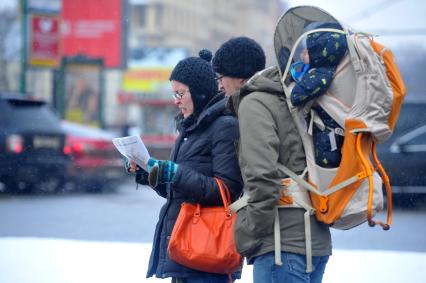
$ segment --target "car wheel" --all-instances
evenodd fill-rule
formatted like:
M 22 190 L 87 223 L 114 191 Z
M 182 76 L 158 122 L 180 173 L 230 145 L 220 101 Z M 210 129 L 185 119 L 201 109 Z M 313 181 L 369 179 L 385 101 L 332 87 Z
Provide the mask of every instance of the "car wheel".
M 91 193 L 102 193 L 104 187 L 102 183 L 98 182 L 90 182 L 92 183 L 87 183 L 85 187 L 86 192 Z
M 3 194 L 7 194 L 12 193 L 15 187 L 16 186 L 12 183 L 10 179 L 4 179 L 0 180 L 0 193 Z
M 31 190 L 31 185 L 25 182 L 19 181 L 12 178 L 8 178 L 2 181 L 2 192 L 8 194 L 15 194 L 13 193 L 21 194 L 25 194 L 30 192 Z
M 62 190 L 63 187 L 65 182 L 62 178 L 54 177 L 49 177 L 32 185 L 32 190 L 34 193 L 45 194 L 49 194 L 56 193 Z
M 394 205 L 397 207 L 415 209 L 420 208 L 425 206 L 426 202 L 426 195 L 422 194 L 415 194 L 411 193 L 409 194 L 400 194 L 394 195 L 393 200 Z

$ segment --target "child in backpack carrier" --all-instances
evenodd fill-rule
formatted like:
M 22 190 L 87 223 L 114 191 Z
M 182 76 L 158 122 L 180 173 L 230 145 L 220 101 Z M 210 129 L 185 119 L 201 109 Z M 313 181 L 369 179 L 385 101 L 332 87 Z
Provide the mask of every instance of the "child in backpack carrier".
M 306 41 L 306 46 L 301 55 L 301 61 L 292 64 L 291 74 L 296 83 L 291 94 L 291 101 L 294 106 L 299 106 L 303 107 L 306 103 L 326 93 L 331 83 L 336 70 L 337 66 L 345 55 L 347 50 L 347 44 L 345 35 L 339 33 L 322 31 L 324 32 L 315 32 L 308 35 Z M 308 119 L 308 124 L 312 123 L 312 134 L 315 151 L 315 161 L 317 165 L 327 168 L 334 168 L 339 166 L 341 159 L 341 148 L 343 144 L 344 136 L 344 132 L 340 125 L 323 109 L 315 103 L 313 103 Z M 321 25 L 315 28 L 327 28 L 342 29 L 339 24 L 327 23 Z M 313 118 L 312 113 L 317 116 Z

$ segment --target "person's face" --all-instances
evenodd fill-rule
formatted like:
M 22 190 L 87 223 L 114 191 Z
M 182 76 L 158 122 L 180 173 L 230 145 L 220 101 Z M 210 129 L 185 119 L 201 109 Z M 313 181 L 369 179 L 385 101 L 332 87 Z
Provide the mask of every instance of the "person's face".
M 301 59 L 305 64 L 309 64 L 309 56 L 308 49 L 306 48 L 304 48 L 301 54 Z
M 194 106 L 188 86 L 184 84 L 177 81 L 172 80 L 171 83 L 175 105 L 179 108 L 184 117 L 185 118 L 189 117 L 194 111 Z
M 218 74 L 217 77 L 219 89 L 220 91 L 224 91 L 226 96 L 231 96 L 237 92 L 238 91 L 239 91 L 242 86 L 246 81 L 245 79 L 235 78 L 225 76 Z

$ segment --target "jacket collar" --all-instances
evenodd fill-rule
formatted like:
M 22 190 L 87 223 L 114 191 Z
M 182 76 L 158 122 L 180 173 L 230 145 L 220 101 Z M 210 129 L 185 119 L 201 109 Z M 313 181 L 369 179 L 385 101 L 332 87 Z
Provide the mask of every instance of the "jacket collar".
M 240 103 L 244 97 L 254 92 L 263 92 L 275 95 L 285 95 L 280 81 L 279 71 L 277 66 L 272 66 L 261 71 L 257 73 L 246 82 L 235 94 L 231 96 L 227 105 L 228 109 L 236 116 L 237 116 Z
M 184 121 L 192 117 L 193 121 L 190 121 L 193 123 L 184 123 L 187 125 L 183 125 L 187 132 L 192 131 L 200 127 L 204 127 L 214 121 L 217 117 L 222 115 L 226 115 L 226 105 L 228 98 L 225 97 L 223 93 L 219 93 L 211 99 L 204 109 L 196 119 L 193 115 L 184 120 Z

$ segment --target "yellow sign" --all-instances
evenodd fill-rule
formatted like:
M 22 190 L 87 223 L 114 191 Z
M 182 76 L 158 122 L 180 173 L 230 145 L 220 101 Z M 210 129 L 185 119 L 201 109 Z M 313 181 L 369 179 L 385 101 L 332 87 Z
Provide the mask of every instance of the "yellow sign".
M 156 93 L 160 93 L 166 91 L 170 91 L 170 84 L 169 79 L 172 69 L 170 68 L 146 68 L 144 69 L 135 69 L 127 71 L 124 75 L 123 80 L 123 90 L 130 92 Z

